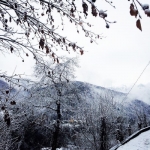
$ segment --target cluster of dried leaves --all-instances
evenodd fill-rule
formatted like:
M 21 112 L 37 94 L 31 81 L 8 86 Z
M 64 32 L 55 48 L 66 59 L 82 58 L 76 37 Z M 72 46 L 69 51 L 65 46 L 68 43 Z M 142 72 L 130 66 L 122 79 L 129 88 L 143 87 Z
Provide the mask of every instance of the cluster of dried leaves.
M 81 13 L 75 3 L 75 0 L 67 0 L 69 1 L 61 0 L 54 0 L 50 1 L 46 0 L 23 0 L 25 1 L 17 0 L 0 0 L 0 22 L 2 34 L 0 38 L 0 46 L 3 47 L 3 52 L 10 50 L 11 53 L 17 53 L 22 59 L 22 63 L 24 60 L 22 54 L 23 52 L 28 57 L 30 52 L 32 54 L 34 59 L 39 62 L 43 59 L 43 56 L 50 56 L 55 62 L 59 62 L 58 57 L 56 51 L 61 49 L 70 53 L 72 47 L 73 51 L 83 54 L 83 48 L 66 38 L 56 32 L 57 28 L 55 22 L 55 10 L 60 16 L 60 21 L 62 25 L 62 28 L 64 28 L 64 16 L 70 20 L 70 23 L 74 23 L 77 29 L 78 34 L 79 32 L 78 27 L 80 27 L 83 32 L 88 33 L 89 40 L 95 41 L 95 38 L 101 38 L 100 36 L 88 30 L 84 25 L 91 28 L 91 25 L 84 22 L 84 20 L 79 13 Z M 92 9 L 91 14 L 96 17 L 98 13 L 98 10 L 94 4 L 95 0 L 89 1 L 91 0 L 86 0 L 89 4 L 84 1 L 81 3 L 83 8 L 83 14 L 88 15 L 88 4 L 90 5 Z M 105 19 L 105 17 L 100 16 L 101 18 Z M 37 43 L 39 43 L 39 47 L 37 47 Z M 37 5 L 37 9 L 35 6 L 33 5 Z
M 130 14 L 131 16 L 135 16 L 136 19 L 138 17 L 139 18 L 136 22 L 136 24 L 137 28 L 141 30 L 142 32 L 142 28 L 140 19 L 142 19 L 142 18 L 138 10 L 137 5 L 134 0 L 130 6 Z M 149 6 L 148 4 L 142 4 L 137 0 L 136 1 L 138 3 L 139 4 L 147 16 L 150 17 L 150 13 Z
M 50 0 L 52 1 L 44 0 L 23 0 L 25 1 L 17 0 L 0 0 L 0 22 L 2 34 L 0 38 L 0 46 L 3 47 L 3 52 L 8 52 L 8 48 L 11 53 L 17 53 L 21 57 L 23 62 L 24 62 L 23 56 L 20 54 L 25 53 L 26 57 L 31 53 L 34 59 L 39 62 L 45 56 L 49 56 L 56 62 L 60 62 L 58 61 L 57 51 L 61 49 L 70 53 L 72 46 L 72 50 L 78 53 L 78 52 L 82 55 L 84 51 L 83 48 L 71 41 L 66 37 L 64 37 L 60 34 L 56 32 L 58 27 L 56 27 L 55 20 L 55 15 L 56 11 L 60 16 L 60 20 L 62 27 L 62 31 L 64 27 L 64 17 L 71 21 L 69 22 L 75 24 L 78 34 L 79 32 L 79 27 L 85 33 L 86 37 L 90 38 L 91 43 L 100 37 L 101 40 L 101 37 L 97 34 L 87 29 L 91 27 L 90 23 L 86 23 L 85 20 L 90 12 L 94 17 L 100 16 L 98 17 L 102 18 L 106 23 L 106 28 L 109 28 L 109 23 L 116 23 L 106 20 L 107 16 L 107 11 L 99 10 L 96 5 L 96 0 L 84 0 L 81 2 L 83 10 L 83 12 L 79 11 L 75 0 Z M 130 6 L 130 12 L 131 16 L 140 17 L 137 21 L 137 27 L 142 30 L 140 19 L 141 17 L 137 8 L 135 1 L 133 1 Z M 149 6 L 143 5 L 137 0 L 136 1 L 142 8 L 147 16 L 150 16 Z M 112 6 L 112 1 L 105 1 Z M 91 5 L 91 12 L 88 11 L 88 9 Z

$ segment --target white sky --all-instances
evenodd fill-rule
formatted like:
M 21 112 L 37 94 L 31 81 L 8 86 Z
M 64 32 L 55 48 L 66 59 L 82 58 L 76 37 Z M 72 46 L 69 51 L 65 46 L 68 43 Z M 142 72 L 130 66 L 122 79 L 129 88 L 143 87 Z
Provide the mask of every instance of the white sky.
M 130 16 L 129 12 L 130 2 L 126 0 L 113 0 L 113 2 L 116 7 L 116 10 L 103 1 L 97 0 L 97 5 L 99 9 L 107 10 L 108 16 L 108 20 L 113 21 L 117 21 L 117 24 L 110 24 L 110 28 L 106 29 L 104 21 L 98 17 L 94 18 L 89 16 L 89 21 L 91 21 L 93 25 L 92 30 L 99 34 L 103 33 L 106 38 L 97 41 L 99 44 L 90 43 L 90 39 L 87 38 L 82 34 L 77 35 L 76 29 L 74 32 L 75 27 L 65 22 L 66 25 L 63 34 L 70 38 L 74 41 L 83 46 L 86 51 L 84 55 L 80 56 L 80 63 L 79 61 L 80 68 L 77 69 L 76 75 L 78 80 L 88 82 L 97 85 L 107 87 L 113 87 L 125 85 L 130 86 L 135 82 L 142 71 L 147 64 L 150 60 L 150 18 L 147 17 L 139 7 L 139 9 L 142 16 L 141 22 L 143 31 L 142 32 L 136 28 L 136 17 Z M 34 64 L 31 57 L 25 58 L 25 62 L 23 64 L 21 59 L 12 55 L 0 55 L 0 70 L 9 72 L 7 73 L 13 73 L 16 66 L 16 73 L 24 73 L 30 76 L 33 72 L 33 68 Z M 150 72 L 150 65 L 144 73 L 140 79 L 137 84 L 146 84 L 150 83 L 150 78 L 149 80 Z M 150 4 L 149 0 L 142 0 L 143 4 L 147 3 Z M 71 56 L 76 56 L 72 52 Z

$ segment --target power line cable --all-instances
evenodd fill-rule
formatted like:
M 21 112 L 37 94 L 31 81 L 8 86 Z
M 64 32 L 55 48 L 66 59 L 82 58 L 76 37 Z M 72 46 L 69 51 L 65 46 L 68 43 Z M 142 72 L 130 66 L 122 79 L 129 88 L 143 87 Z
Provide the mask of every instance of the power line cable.
M 138 81 L 145 71 L 150 64 L 150 60 L 148 63 L 139 76 L 129 91 L 123 99 L 121 103 L 125 100 L 132 90 Z

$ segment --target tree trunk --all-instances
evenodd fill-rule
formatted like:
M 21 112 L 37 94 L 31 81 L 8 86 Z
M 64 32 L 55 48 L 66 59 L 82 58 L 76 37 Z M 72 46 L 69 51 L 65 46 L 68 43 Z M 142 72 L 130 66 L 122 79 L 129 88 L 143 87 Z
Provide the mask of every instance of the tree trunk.
M 106 144 L 107 140 L 106 127 L 106 122 L 105 117 L 102 117 L 101 120 L 101 136 L 100 140 L 101 138 L 100 150 L 106 150 L 107 148 L 107 142 Z
M 146 114 L 144 112 L 143 123 L 144 128 L 147 127 L 147 121 Z
M 60 108 L 60 103 L 58 100 L 56 103 L 57 107 L 57 111 L 56 109 L 57 113 L 57 122 L 55 128 L 55 130 L 53 134 L 53 139 L 52 146 L 52 150 L 56 150 L 57 147 L 58 149 L 58 140 L 60 128 L 60 121 L 61 117 Z

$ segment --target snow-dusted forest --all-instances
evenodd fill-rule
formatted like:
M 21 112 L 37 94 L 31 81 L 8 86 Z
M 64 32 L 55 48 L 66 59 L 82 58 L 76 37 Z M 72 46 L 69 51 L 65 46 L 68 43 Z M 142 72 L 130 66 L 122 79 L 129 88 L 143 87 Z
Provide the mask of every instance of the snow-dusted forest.
M 149 8 L 148 0 L 130 0 L 122 2 L 105 0 L 101 1 L 97 0 L 0 0 L 0 150 L 86 150 L 108 150 L 113 148 L 113 150 L 132 149 L 136 141 L 144 138 L 137 137 L 141 132 L 145 137 L 146 144 L 144 148 L 149 148 L 149 143 L 148 138 L 150 122 L 150 111 L 149 76 L 142 75 L 148 70 L 149 62 L 143 70 L 144 65 L 149 59 L 149 26 L 150 9 Z M 131 139 L 135 138 L 135 142 L 130 144 Z M 122 88 L 121 84 L 128 85 Z M 113 83 L 120 86 L 113 86 Z M 119 23 L 117 25 L 117 18 Z M 106 32 L 106 36 L 103 32 Z
M 83 150 L 88 149 L 95 150 L 99 149 L 106 150 L 121 142 L 135 132 L 150 125 L 150 105 L 139 100 L 135 99 L 130 100 L 125 103 L 120 101 L 127 95 L 123 93 L 102 87 L 86 83 L 73 80 L 73 70 L 71 69 L 75 63 L 72 59 L 56 65 L 53 69 L 53 75 L 41 65 L 36 66 L 35 70 L 37 77 L 41 79 L 35 83 L 29 81 L 14 80 L 14 83 L 5 82 L 1 80 L 0 83 L 1 101 L 1 111 L 0 120 L 1 132 L 0 136 L 1 140 L 0 143 L 1 149 L 6 149 L 17 150 L 15 149 L 25 150 L 36 149 L 36 150 L 48 147 L 56 148 L 77 149 Z M 14 86 L 18 83 L 25 87 L 19 88 Z M 26 89 L 26 84 L 29 85 Z M 61 73 L 61 79 L 60 76 L 60 71 Z M 29 84 L 25 83 L 29 82 Z

